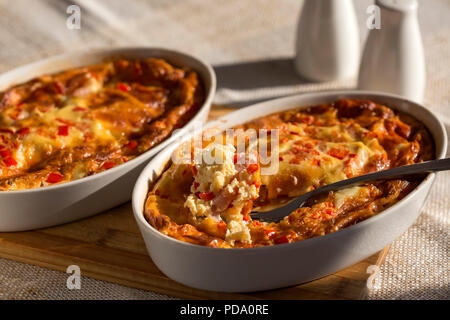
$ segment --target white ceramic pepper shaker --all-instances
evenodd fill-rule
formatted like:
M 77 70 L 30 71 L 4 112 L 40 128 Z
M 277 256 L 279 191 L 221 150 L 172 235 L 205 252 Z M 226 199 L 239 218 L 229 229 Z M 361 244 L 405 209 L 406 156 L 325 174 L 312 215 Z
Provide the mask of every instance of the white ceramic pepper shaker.
M 381 28 L 371 30 L 368 36 L 361 62 L 358 83 L 358 89 L 381 91 L 397 94 L 418 102 L 422 102 L 426 81 L 425 66 L 423 49 L 417 16 L 417 10 L 418 4 L 416 0 L 376 0 L 376 4 L 380 7 Z
M 298 24 L 297 35 L 295 66 L 297 73 L 301 76 L 308 79 L 316 81 L 328 81 L 356 77 L 358 72 L 360 52 L 360 43 L 358 25 L 356 16 L 352 0 L 305 0 L 302 9 Z

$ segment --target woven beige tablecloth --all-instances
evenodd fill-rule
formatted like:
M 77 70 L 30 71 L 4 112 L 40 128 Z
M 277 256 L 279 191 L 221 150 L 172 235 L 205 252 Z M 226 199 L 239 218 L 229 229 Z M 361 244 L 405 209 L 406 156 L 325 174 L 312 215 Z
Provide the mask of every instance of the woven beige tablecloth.
M 22 64 L 48 56 L 73 50 L 102 46 L 160 46 L 179 49 L 201 56 L 214 65 L 218 78 L 218 90 L 215 103 L 244 106 L 257 101 L 300 92 L 355 87 L 355 80 L 325 83 L 309 83 L 297 78 L 292 67 L 296 24 L 302 1 L 286 0 L 229 0 L 225 1 L 205 0 L 134 0 L 125 2 L 120 0 L 14 0 L 0 0 L 0 73 Z M 393 243 L 373 288 L 367 291 L 367 299 L 450 299 L 450 273 L 449 269 L 450 225 L 450 173 L 440 173 L 419 219 L 410 229 Z M 67 274 L 0 258 L 0 299 L 169 299 L 167 296 L 82 277 L 82 290 L 67 290 L 66 285 Z M 438 114 L 450 132 L 450 42 L 450 0 L 419 0 L 419 18 L 426 55 L 427 71 L 427 84 L 425 105 Z M 81 7 L 81 30 L 69 30 L 66 26 L 66 9 L 72 3 Z M 366 9 L 372 0 L 354 0 L 360 24 L 361 41 L 365 40 L 368 31 L 365 26 Z

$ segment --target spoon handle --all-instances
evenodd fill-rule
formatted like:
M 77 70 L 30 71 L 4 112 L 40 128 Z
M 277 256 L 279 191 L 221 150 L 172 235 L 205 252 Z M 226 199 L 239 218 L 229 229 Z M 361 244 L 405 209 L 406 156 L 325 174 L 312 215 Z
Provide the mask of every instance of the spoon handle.
M 383 179 L 389 179 L 401 177 L 407 175 L 441 171 L 450 170 L 450 157 L 445 159 L 433 160 L 415 164 L 404 166 L 397 167 L 390 169 L 384 170 L 363 175 L 354 177 L 349 179 L 342 180 L 335 183 L 330 184 L 317 189 L 315 190 L 322 192 L 337 190 L 348 187 L 352 185 L 359 184 L 371 181 Z
M 330 184 L 321 187 L 299 196 L 282 207 L 266 212 L 262 212 L 255 215 L 255 218 L 269 219 L 273 221 L 277 221 L 288 215 L 295 210 L 303 205 L 305 201 L 314 196 L 325 192 L 338 190 L 350 187 L 350 186 L 372 181 L 384 179 L 390 179 L 415 174 L 450 170 L 450 158 L 433 160 L 415 164 L 403 166 L 371 173 L 343 180 Z

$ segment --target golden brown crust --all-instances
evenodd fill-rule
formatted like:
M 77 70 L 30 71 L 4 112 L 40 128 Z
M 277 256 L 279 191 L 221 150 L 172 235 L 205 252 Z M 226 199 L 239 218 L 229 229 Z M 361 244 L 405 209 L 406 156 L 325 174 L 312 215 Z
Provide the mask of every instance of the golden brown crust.
M 196 73 L 187 69 L 174 67 L 163 60 L 150 58 L 142 60 L 118 60 L 97 65 L 69 70 L 56 74 L 43 76 L 13 87 L 0 93 L 0 191 L 28 189 L 74 180 L 106 170 L 130 160 L 155 146 L 167 138 L 174 129 L 181 127 L 195 115 L 204 99 L 203 87 Z

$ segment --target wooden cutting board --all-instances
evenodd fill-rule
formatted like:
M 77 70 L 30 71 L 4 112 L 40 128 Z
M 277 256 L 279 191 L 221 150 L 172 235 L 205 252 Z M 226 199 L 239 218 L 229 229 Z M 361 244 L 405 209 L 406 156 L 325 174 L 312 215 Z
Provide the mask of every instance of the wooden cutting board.
M 187 287 L 171 280 L 159 271 L 148 255 L 145 246 L 133 217 L 131 204 L 128 203 L 95 216 L 65 225 L 28 232 L 6 233 L 0 233 L 0 257 L 58 270 L 65 272 L 69 265 L 78 265 L 81 269 L 81 275 L 141 289 L 149 290 L 181 298 L 192 299 L 356 299 L 364 297 L 367 279 L 369 275 L 366 271 L 369 265 L 381 265 L 387 252 L 388 248 L 346 269 L 329 276 L 304 284 L 287 288 L 261 292 L 240 294 L 208 292 Z M 234 110 L 230 108 L 214 107 L 210 114 L 211 119 Z

